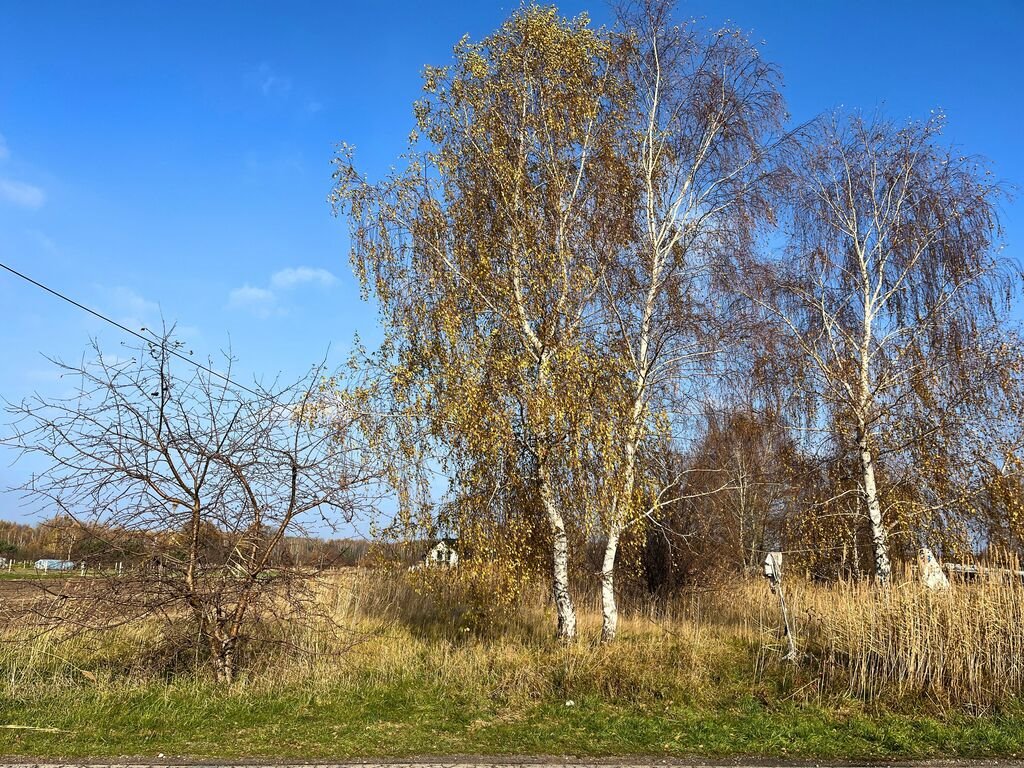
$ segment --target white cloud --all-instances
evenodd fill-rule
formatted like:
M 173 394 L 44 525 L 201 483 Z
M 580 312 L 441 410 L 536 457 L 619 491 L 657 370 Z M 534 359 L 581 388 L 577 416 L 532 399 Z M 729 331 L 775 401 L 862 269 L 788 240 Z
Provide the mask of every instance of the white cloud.
M 273 291 L 246 284 L 231 291 L 229 295 L 228 307 L 234 309 L 243 309 L 251 312 L 258 317 L 264 318 L 269 316 L 277 310 L 276 306 L 277 300 Z
M 276 300 L 273 292 L 269 290 L 252 286 L 247 284 L 239 288 L 232 290 L 229 297 L 231 303 L 238 305 L 264 304 Z
M 38 209 L 45 203 L 46 197 L 45 192 L 40 188 L 30 184 L 14 180 L 0 178 L 0 198 L 14 205 L 27 208 Z
M 10 156 L 9 149 L 5 138 L 3 134 L 0 134 L 0 161 L 7 160 Z
M 120 311 L 141 318 L 150 317 L 159 313 L 160 309 L 157 303 L 143 297 L 132 289 L 122 286 L 117 286 L 111 290 L 111 298 Z
M 287 109 L 307 119 L 314 119 L 326 106 L 309 87 L 300 82 L 294 82 L 291 76 L 279 70 L 269 62 L 263 61 L 243 74 L 243 87 L 252 94 L 260 96 L 267 105 L 277 109 Z
M 280 298 L 282 293 L 290 291 L 301 285 L 314 283 L 326 288 L 337 283 L 337 278 L 326 269 L 301 266 L 279 270 L 271 276 L 268 288 L 254 286 L 248 283 L 231 291 L 228 298 L 228 308 L 246 310 L 261 318 L 265 318 L 274 315 L 283 315 L 287 313 L 287 308 L 281 306 Z
M 325 287 L 330 286 L 337 282 L 337 278 L 327 269 L 304 267 L 287 268 L 274 273 L 271 278 L 271 287 L 279 289 L 287 289 L 303 283 L 316 282 Z
M 126 286 L 112 286 L 97 285 L 97 289 L 103 297 L 102 306 L 106 309 L 108 314 L 123 325 L 136 331 L 145 328 L 159 332 L 164 322 L 160 305 L 156 302 L 146 298 L 133 289 Z
M 259 65 L 249 76 L 250 81 L 256 85 L 265 97 L 269 98 L 276 97 L 287 97 L 292 88 L 292 82 L 290 78 L 276 72 L 269 64 L 264 62 Z

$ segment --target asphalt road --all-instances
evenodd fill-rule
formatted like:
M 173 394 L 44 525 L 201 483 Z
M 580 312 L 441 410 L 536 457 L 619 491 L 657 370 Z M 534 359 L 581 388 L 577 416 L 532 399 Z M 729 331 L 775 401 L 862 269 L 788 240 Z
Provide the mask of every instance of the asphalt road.
M 706 760 L 651 760 L 646 762 L 633 758 L 624 762 L 613 759 L 580 761 L 553 757 L 504 758 L 499 762 L 476 757 L 454 758 L 448 761 L 428 760 L 421 762 L 397 761 L 373 761 L 342 763 L 295 763 L 266 760 L 247 763 L 209 760 L 199 761 L 175 760 L 161 755 L 155 759 L 127 758 L 121 763 L 106 761 L 67 763 L 47 763 L 30 760 L 0 763 L 0 768 L 450 768 L 734 768 L 879 768 L 887 765 L 896 768 L 1024 768 L 1024 760 L 942 760 L 859 762 L 795 760 L 781 761 L 758 759 L 710 761 Z

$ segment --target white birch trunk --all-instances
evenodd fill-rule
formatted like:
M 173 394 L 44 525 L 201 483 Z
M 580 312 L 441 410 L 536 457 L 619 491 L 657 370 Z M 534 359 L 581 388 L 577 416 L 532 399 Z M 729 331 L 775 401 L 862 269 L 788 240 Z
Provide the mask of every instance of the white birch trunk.
M 552 493 L 546 458 L 539 450 L 536 454 L 537 463 L 536 477 L 540 499 L 552 532 L 553 562 L 552 580 L 553 586 L 553 596 L 557 613 L 557 626 L 556 635 L 559 639 L 568 640 L 576 637 L 577 629 L 576 613 L 571 596 L 569 577 L 569 545 L 565 522 Z M 526 320 L 525 310 L 520 299 L 517 304 L 523 328 L 524 338 L 537 352 L 538 371 L 537 376 L 538 389 L 543 390 L 547 382 L 550 357 Z M 517 296 L 521 296 L 521 289 L 516 278 Z
M 889 557 L 887 539 L 887 531 L 882 518 L 880 504 L 877 492 L 872 454 L 865 435 L 862 430 L 859 436 L 859 447 L 862 475 L 863 493 L 868 512 L 874 555 L 876 577 L 879 583 L 884 585 L 888 583 L 891 575 L 891 562 Z
M 858 253 L 861 267 L 863 300 L 863 327 L 859 353 L 859 387 L 857 393 L 857 438 L 862 474 L 862 491 L 867 508 L 874 554 L 876 578 L 879 584 L 886 585 L 890 579 L 891 567 L 887 542 L 887 531 L 883 520 L 877 491 L 873 459 L 869 438 L 868 417 L 872 401 L 871 372 L 871 343 L 877 308 L 870 278 L 869 260 L 863 248 L 859 248 Z
M 619 529 L 611 529 L 608 534 L 602 566 L 601 579 L 602 613 L 602 642 L 609 642 L 615 639 L 617 632 L 618 613 L 614 589 L 614 574 L 615 562 L 620 534 Z
M 607 529 L 607 536 L 600 578 L 602 603 L 602 642 L 610 642 L 616 638 L 618 615 L 614 584 L 615 561 L 622 531 L 629 520 L 636 474 L 637 434 L 639 430 L 638 422 L 641 412 L 638 399 L 634 408 L 634 419 L 631 425 L 624 452 L 624 476 L 622 485 L 612 503 L 612 508 Z
M 553 597 L 558 617 L 557 630 L 557 638 L 568 640 L 576 637 L 576 615 L 570 591 L 568 562 L 569 558 L 568 538 L 563 517 L 553 499 L 546 470 L 542 465 L 538 470 L 538 479 L 541 500 L 552 531 L 553 547 Z

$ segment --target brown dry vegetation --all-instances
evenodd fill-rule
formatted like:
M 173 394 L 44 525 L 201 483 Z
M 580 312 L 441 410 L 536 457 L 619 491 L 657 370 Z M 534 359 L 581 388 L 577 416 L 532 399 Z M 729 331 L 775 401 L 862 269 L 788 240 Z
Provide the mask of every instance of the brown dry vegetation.
M 260 653 L 247 657 L 242 688 L 262 690 L 294 686 L 329 688 L 410 683 L 469 690 L 510 702 L 590 695 L 625 702 L 683 699 L 710 702 L 727 690 L 760 698 L 784 697 L 817 704 L 852 699 L 872 705 L 980 712 L 997 710 L 1012 703 L 1024 688 L 1024 585 L 995 577 L 929 593 L 907 574 L 888 590 L 865 583 L 820 584 L 791 577 L 785 587 L 801 657 L 795 666 L 782 660 L 778 599 L 760 579 L 724 581 L 712 587 L 681 592 L 668 601 L 630 600 L 623 620 L 622 643 L 599 645 L 601 614 L 596 593 L 580 599 L 581 641 L 565 644 L 551 638 L 552 607 L 542 585 L 525 588 L 515 601 L 491 601 L 441 572 L 414 574 L 354 569 L 323 577 L 316 586 L 326 617 L 321 625 L 288 624 L 262 627 Z M 4 693 L 12 695 L 36 683 L 64 689 L 85 683 L 123 688 L 201 674 L 204 658 L 169 646 L 156 623 L 141 622 L 98 636 L 33 635 L 11 620 L 4 629 L 0 655 Z

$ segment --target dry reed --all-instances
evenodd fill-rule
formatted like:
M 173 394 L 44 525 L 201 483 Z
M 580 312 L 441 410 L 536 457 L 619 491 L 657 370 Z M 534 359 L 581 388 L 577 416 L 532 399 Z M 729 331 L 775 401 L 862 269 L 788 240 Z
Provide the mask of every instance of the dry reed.
M 459 593 L 424 594 L 404 575 L 351 570 L 321 581 L 317 587 L 324 620 L 267 626 L 259 652 L 250 656 L 242 686 L 252 689 L 298 686 L 329 689 L 414 685 L 506 700 L 594 695 L 631 701 L 712 698 L 722 686 L 756 693 L 766 689 L 816 697 L 848 697 L 894 705 L 921 702 L 983 710 L 1009 703 L 1024 691 L 1024 584 L 995 576 L 932 593 L 908 578 L 884 590 L 865 582 L 825 585 L 791 578 L 784 585 L 802 658 L 795 667 L 782 661 L 777 599 L 760 580 L 738 580 L 707 589 L 689 591 L 662 602 L 627 600 L 619 641 L 609 647 L 598 644 L 600 615 L 593 597 L 580 599 L 581 642 L 563 646 L 551 638 L 554 615 L 542 587 L 528 589 L 494 628 L 462 623 L 471 606 L 460 605 Z M 152 684 L 157 680 L 202 673 L 202 659 L 166 655 L 154 625 L 140 624 L 98 637 L 79 635 L 71 640 L 25 636 L 13 625 L 0 632 L 0 687 Z

